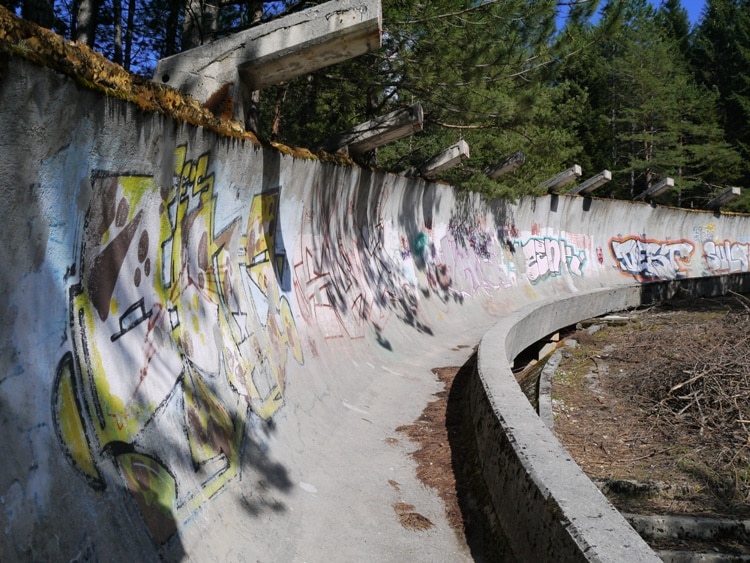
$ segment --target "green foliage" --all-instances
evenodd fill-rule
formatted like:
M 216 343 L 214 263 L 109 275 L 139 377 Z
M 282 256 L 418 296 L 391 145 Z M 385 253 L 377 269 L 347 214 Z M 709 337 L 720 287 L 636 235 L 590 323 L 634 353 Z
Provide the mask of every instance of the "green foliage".
M 608 168 L 615 178 L 597 194 L 631 198 L 668 175 L 676 180 L 676 188 L 659 202 L 698 208 L 728 186 L 750 184 L 750 0 L 709 0 L 699 25 L 692 30 L 680 0 L 663 0 L 657 9 L 649 0 L 568 1 L 558 0 L 383 0 L 383 47 L 377 51 L 263 90 L 253 121 L 261 138 L 307 148 L 331 135 L 398 108 L 420 103 L 424 111 L 424 131 L 356 158 L 363 164 L 398 172 L 416 168 L 462 138 L 469 144 L 471 157 L 460 166 L 441 174 L 438 180 L 492 196 L 513 198 L 538 192 L 540 183 L 574 164 L 581 164 L 586 178 Z M 123 66 L 150 75 L 158 58 L 174 53 L 191 28 L 185 17 L 194 12 L 210 24 L 198 34 L 206 41 L 326 0 L 222 1 L 217 13 L 208 0 L 56 0 L 54 29 L 75 37 L 77 7 L 86 1 L 96 9 L 95 47 L 110 57 L 123 56 Z M 491 181 L 484 172 L 515 151 L 523 151 L 527 160 L 520 169 Z M 47 0 L 0 0 L 5 5 L 30 13 Z M 116 25 L 122 9 L 125 49 L 116 46 Z M 750 210 L 746 197 L 740 199 L 733 208 Z
M 726 140 L 741 153 L 744 163 L 741 173 L 741 180 L 746 186 L 750 181 L 750 0 L 708 0 L 701 23 L 694 32 L 691 61 L 699 81 L 708 88 L 715 88 L 718 95 L 717 101 L 720 117 L 720 122 L 726 132 Z
M 587 95 L 572 82 L 556 80 L 554 71 L 560 61 L 582 50 L 594 33 L 558 33 L 555 27 L 558 4 L 554 1 L 461 1 L 386 0 L 383 4 L 383 49 L 263 92 L 261 137 L 304 146 L 394 109 L 421 103 L 425 118 L 423 132 L 378 149 L 376 160 L 366 160 L 388 170 L 403 171 L 420 165 L 462 138 L 470 145 L 471 158 L 465 166 L 445 172 L 440 179 L 467 189 L 476 189 L 489 194 L 531 194 L 540 182 L 574 164 L 582 149 L 574 128 L 583 118 L 580 105 Z M 495 182 L 482 177 L 482 171 L 518 149 L 526 153 L 526 164 L 514 174 Z M 568 20 L 582 25 L 595 7 L 596 2 L 574 7 Z
M 589 94 L 586 111 L 589 119 L 583 122 L 579 130 L 587 157 L 581 165 L 598 169 L 611 169 L 614 180 L 601 193 L 631 199 L 667 176 L 675 179 L 675 190 L 659 198 L 659 202 L 692 207 L 704 207 L 716 185 L 736 180 L 740 172 L 741 159 L 736 149 L 727 141 L 717 113 L 717 94 L 697 82 L 685 57 L 686 17 L 678 2 L 666 2 L 657 12 L 646 0 L 633 0 L 620 3 L 623 9 L 621 25 L 585 57 L 571 62 L 563 71 L 563 75 L 574 81 Z

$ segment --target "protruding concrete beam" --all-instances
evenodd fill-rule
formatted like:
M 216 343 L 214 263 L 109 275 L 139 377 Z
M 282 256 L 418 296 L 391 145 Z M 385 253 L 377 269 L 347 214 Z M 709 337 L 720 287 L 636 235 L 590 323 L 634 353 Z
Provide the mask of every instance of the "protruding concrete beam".
M 605 169 L 600 173 L 592 177 L 578 185 L 570 189 L 567 193 L 570 195 L 586 195 L 610 181 L 611 181 L 612 177 L 611 171 Z
M 555 191 L 566 185 L 582 175 L 582 168 L 577 164 L 572 167 L 560 173 L 539 185 L 539 188 L 545 188 L 550 192 Z
M 741 196 L 741 188 L 737 187 L 731 187 L 731 188 L 715 198 L 708 202 L 706 206 L 707 209 L 718 209 Z
M 674 187 L 674 179 L 667 177 L 662 180 L 650 188 L 646 190 L 634 198 L 634 200 L 645 200 L 646 198 L 650 199 L 658 196 L 665 192 Z
M 485 175 L 491 179 L 495 179 L 505 174 L 512 172 L 525 163 L 525 154 L 521 151 L 517 151 L 507 156 L 492 167 L 485 170 Z
M 399 109 L 359 125 L 345 132 L 337 134 L 315 145 L 315 149 L 331 152 L 335 152 L 346 147 L 352 153 L 363 153 L 422 130 L 423 124 L 423 110 L 421 105 L 417 103 L 407 108 Z
M 430 178 L 436 175 L 460 164 L 465 160 L 469 158 L 469 145 L 463 140 L 460 141 L 446 149 L 417 168 L 412 168 L 403 174 L 407 176 L 421 176 L 426 178 Z
M 269 22 L 160 60 L 155 71 L 154 80 L 174 87 L 203 103 L 228 84 L 232 84 L 232 95 L 237 108 L 244 111 L 243 104 L 236 103 L 246 98 L 249 92 L 355 57 L 380 47 L 382 23 L 381 0 L 333 0 Z

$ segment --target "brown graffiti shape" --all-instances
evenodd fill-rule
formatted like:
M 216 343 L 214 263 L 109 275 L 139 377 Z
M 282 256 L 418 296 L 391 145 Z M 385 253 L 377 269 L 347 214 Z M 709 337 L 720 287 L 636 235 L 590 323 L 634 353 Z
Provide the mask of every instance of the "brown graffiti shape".
M 95 259 L 86 279 L 86 287 L 91 302 L 96 309 L 102 322 L 107 319 L 110 307 L 110 302 L 118 276 L 136 232 L 142 217 L 142 211 L 139 211 L 131 223 L 127 225 Z
M 98 202 L 92 202 L 92 209 L 101 209 L 100 213 L 91 213 L 89 227 L 89 231 L 96 237 L 100 239 L 115 220 L 118 182 L 117 176 L 107 178 L 96 178 L 93 182 L 93 186 L 97 193 L 102 194 L 97 198 Z M 105 187 L 100 189 L 100 185 Z

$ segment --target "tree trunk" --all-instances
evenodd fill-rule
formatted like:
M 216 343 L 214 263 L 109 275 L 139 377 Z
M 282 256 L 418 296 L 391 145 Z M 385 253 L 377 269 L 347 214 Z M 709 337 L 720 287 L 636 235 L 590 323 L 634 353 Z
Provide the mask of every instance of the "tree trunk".
M 203 0 L 188 0 L 185 5 L 185 9 L 183 21 L 182 50 L 190 49 L 207 42 L 218 27 L 218 17 L 219 9 L 218 4 L 211 4 Z
M 124 68 L 129 71 L 132 61 L 132 53 L 133 31 L 136 7 L 136 0 L 128 0 L 128 13 L 126 25 L 125 35 L 124 58 Z
M 76 32 L 75 40 L 82 43 L 93 47 L 95 43 L 98 14 L 100 4 L 100 0 L 80 0 L 78 6 Z
M 245 114 L 245 129 L 254 133 L 257 135 L 260 129 L 260 90 L 251 92 L 249 102 Z M 247 5 L 248 6 L 250 25 L 255 24 L 261 21 L 263 10 L 263 0 L 248 0 Z
M 177 53 L 177 37 L 179 14 L 181 8 L 181 4 L 180 0 L 169 0 L 168 5 L 168 10 L 165 35 L 165 46 L 163 56 L 168 56 Z
M 289 86 L 285 84 L 278 89 L 276 101 L 274 108 L 274 114 L 271 130 L 271 137 L 274 141 L 279 137 L 283 103 Z
M 113 62 L 119 65 L 123 65 L 123 44 L 122 21 L 122 0 L 112 0 L 113 4 L 113 18 L 114 20 L 113 25 L 114 29 L 113 44 L 114 51 L 113 54 Z
M 201 0 L 187 0 L 184 13 L 183 19 L 182 42 L 181 46 L 183 51 L 200 45 L 201 39 L 201 32 L 202 4 Z
M 54 12 L 52 3 L 47 0 L 23 0 L 22 7 L 22 17 L 39 25 L 46 28 L 51 28 L 54 23 Z

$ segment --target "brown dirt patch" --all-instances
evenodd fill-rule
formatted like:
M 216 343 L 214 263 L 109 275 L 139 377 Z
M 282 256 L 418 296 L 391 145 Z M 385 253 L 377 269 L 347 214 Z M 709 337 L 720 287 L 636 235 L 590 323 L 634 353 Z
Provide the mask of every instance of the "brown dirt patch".
M 435 395 L 436 399 L 429 403 L 419 418 L 411 425 L 398 427 L 396 430 L 405 434 L 419 445 L 419 449 L 412 454 L 418 464 L 417 476 L 423 483 L 435 489 L 445 504 L 446 514 L 452 528 L 463 530 L 463 520 L 459 506 L 448 433 L 447 416 L 449 389 L 461 367 L 445 367 L 432 370 L 444 384 L 446 388 Z
M 496 521 L 480 474 L 466 390 L 468 380 L 474 373 L 476 358 L 475 354 L 464 366 L 434 368 L 433 372 L 444 385 L 444 389 L 435 394 L 435 400 L 429 403 L 419 418 L 411 425 L 400 426 L 396 430 L 406 435 L 417 444 L 418 449 L 411 454 L 418 463 L 417 475 L 424 485 L 434 488 L 444 503 L 446 515 L 449 523 L 461 540 L 466 542 L 475 560 L 489 562 L 513 560 Z
M 410 504 L 400 502 L 393 505 L 394 509 L 399 516 L 400 523 L 404 528 L 415 531 L 423 531 L 434 527 L 434 524 L 426 517 L 414 511 L 415 507 Z

